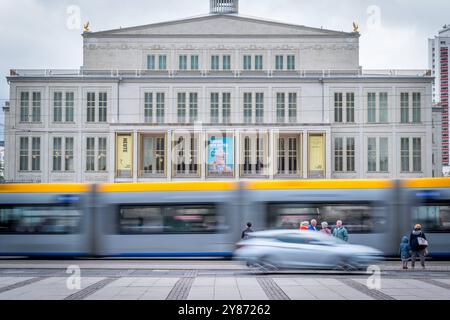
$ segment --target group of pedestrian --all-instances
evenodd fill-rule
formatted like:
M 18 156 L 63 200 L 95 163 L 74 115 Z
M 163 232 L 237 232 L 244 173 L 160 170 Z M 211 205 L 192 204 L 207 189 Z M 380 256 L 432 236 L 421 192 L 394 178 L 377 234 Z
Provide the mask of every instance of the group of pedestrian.
M 411 232 L 410 237 L 404 236 L 401 241 L 400 248 L 400 254 L 402 262 L 402 266 L 404 270 L 408 270 L 408 263 L 411 259 L 411 266 L 413 270 L 415 267 L 415 263 L 418 256 L 420 259 L 421 265 L 424 270 L 425 268 L 425 259 L 428 254 L 428 248 L 429 244 L 425 234 L 422 230 L 422 226 L 420 224 L 416 224 L 413 231 Z

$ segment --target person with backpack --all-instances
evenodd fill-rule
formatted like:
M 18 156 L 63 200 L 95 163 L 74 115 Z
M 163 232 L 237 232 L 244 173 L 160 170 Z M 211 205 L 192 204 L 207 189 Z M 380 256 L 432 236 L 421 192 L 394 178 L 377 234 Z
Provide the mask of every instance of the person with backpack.
M 241 239 L 244 240 L 248 239 L 249 235 L 247 234 L 252 233 L 254 232 L 252 228 L 252 224 L 253 223 L 249 222 L 247 223 L 247 227 L 242 233 Z
M 423 269 L 425 269 L 425 258 L 427 254 L 428 243 L 427 239 L 425 235 L 422 231 L 422 227 L 420 224 L 416 224 L 410 236 L 411 255 L 412 261 L 412 269 L 414 269 L 416 260 L 419 255 L 421 263 Z

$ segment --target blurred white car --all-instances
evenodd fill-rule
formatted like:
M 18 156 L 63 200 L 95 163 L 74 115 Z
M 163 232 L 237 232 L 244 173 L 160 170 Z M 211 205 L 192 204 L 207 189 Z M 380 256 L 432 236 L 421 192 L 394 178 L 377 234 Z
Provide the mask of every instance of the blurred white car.
M 275 231 L 267 231 L 248 234 L 248 239 L 240 241 L 234 254 L 234 259 L 242 261 L 246 261 L 248 266 L 252 266 L 259 267 L 266 270 L 289 269 L 327 269 L 352 270 L 363 269 L 381 260 L 383 255 L 381 251 L 369 247 L 349 244 L 339 239 L 320 232 L 289 230 L 277 230 Z

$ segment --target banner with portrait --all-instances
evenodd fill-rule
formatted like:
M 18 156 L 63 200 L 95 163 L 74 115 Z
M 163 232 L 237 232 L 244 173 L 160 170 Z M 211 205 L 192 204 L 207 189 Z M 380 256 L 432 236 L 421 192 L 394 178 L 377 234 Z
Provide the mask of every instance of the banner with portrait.
M 220 135 L 212 135 L 208 137 L 208 156 L 207 160 L 208 170 L 208 176 L 217 177 L 234 177 L 234 141 L 233 137 L 226 136 Z

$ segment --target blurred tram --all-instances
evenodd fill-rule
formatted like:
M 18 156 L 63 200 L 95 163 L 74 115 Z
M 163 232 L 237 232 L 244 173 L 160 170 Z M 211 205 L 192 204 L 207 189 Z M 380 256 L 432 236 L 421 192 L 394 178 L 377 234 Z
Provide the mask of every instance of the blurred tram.
M 52 257 L 153 257 L 157 258 L 206 257 L 226 258 L 231 256 L 247 222 L 253 222 L 255 231 L 281 229 L 298 229 L 301 222 L 316 219 L 320 228 L 320 222 L 327 221 L 332 229 L 337 220 L 342 220 L 350 235 L 349 242 L 373 247 L 382 251 L 387 256 L 397 256 L 401 236 L 409 234 L 415 222 L 422 224 L 430 242 L 430 255 L 437 257 L 450 257 L 450 179 L 379 180 L 267 181 L 227 182 L 170 182 L 133 184 L 65 185 L 0 185 L 0 256 Z

